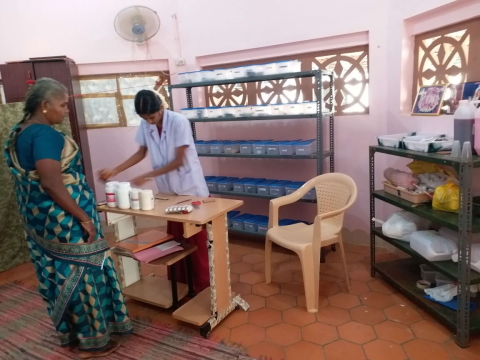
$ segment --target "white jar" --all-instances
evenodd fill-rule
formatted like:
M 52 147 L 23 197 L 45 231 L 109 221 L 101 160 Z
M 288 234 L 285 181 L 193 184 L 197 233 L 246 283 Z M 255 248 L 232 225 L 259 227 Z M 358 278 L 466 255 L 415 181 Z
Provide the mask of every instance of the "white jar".
M 117 192 L 117 197 L 116 199 L 118 208 L 123 209 L 123 210 L 130 209 L 130 193 L 131 187 L 129 182 L 122 182 L 118 185 Z
M 277 74 L 277 67 L 276 63 L 268 63 L 263 65 L 264 73 L 264 75 L 273 75 Z
M 118 182 L 107 182 L 105 188 L 107 206 L 113 208 L 117 207 L 116 194 L 116 193 Z
M 155 205 L 155 200 L 154 195 L 152 190 L 143 190 L 139 193 L 140 208 L 144 211 L 149 211 L 154 209 Z
M 140 201 L 139 194 L 141 190 L 137 189 L 132 189 L 130 192 L 130 206 L 132 210 L 140 210 Z

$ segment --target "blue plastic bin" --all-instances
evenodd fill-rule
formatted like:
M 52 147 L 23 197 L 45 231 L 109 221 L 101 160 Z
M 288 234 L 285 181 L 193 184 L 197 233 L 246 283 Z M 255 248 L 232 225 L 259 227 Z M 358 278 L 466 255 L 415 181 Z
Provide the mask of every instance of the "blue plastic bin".
M 280 143 L 279 150 L 280 155 L 288 156 L 289 155 L 294 155 L 295 153 L 295 143 L 298 141 L 287 141 Z
M 239 230 L 244 230 L 245 228 L 245 220 L 247 220 L 255 216 L 256 215 L 250 214 L 242 214 L 232 218 L 232 228 Z
M 240 143 L 240 153 L 243 154 L 253 154 L 254 152 L 253 147 L 253 143 L 254 145 L 255 141 L 242 141 L 244 142 Z
M 285 226 L 292 225 L 296 223 L 296 221 L 292 219 L 281 219 L 279 222 L 279 226 Z
M 269 195 L 277 197 L 284 196 L 286 193 L 286 186 L 290 184 L 291 182 L 292 181 L 280 180 L 275 182 L 269 186 Z
M 257 184 L 257 193 L 263 195 L 269 195 L 269 186 L 274 183 L 278 181 L 277 180 L 267 179 Z
M 316 139 L 311 139 L 313 140 L 308 140 L 296 142 L 295 145 L 295 155 L 310 155 L 316 152 Z
M 257 232 L 261 234 L 266 234 L 268 230 L 268 226 L 269 218 L 265 216 L 265 217 L 257 222 Z
M 240 147 L 241 141 L 231 141 L 233 142 L 226 143 L 224 146 L 224 153 L 227 154 L 232 154 L 239 153 L 240 151 Z
M 241 213 L 239 212 L 241 211 L 231 211 L 227 213 L 227 219 L 228 227 L 232 227 L 233 223 L 232 219 Z
M 265 155 L 267 152 L 267 145 L 271 143 L 271 141 L 263 141 L 259 142 L 255 142 L 253 145 L 253 151 L 255 155 Z
M 286 186 L 286 195 L 288 195 L 299 189 L 299 188 L 305 184 L 304 182 L 293 182 L 287 185 Z M 316 200 L 316 196 L 315 189 L 311 189 L 303 198 L 303 199 L 308 200 Z
M 239 179 L 233 182 L 233 191 L 236 192 L 244 193 L 245 191 L 245 182 L 248 181 L 255 180 L 252 178 L 241 178 L 243 179 Z
M 245 181 L 244 185 L 245 191 L 243 192 L 253 194 L 257 193 L 257 187 L 258 183 L 259 183 L 265 180 L 266 179 L 253 179 L 251 180 Z
M 218 181 L 225 179 L 227 177 L 214 177 L 206 181 L 209 191 L 218 191 Z
M 205 154 L 210 153 L 210 151 L 211 141 L 206 141 L 200 140 L 195 142 L 196 148 L 198 154 Z
M 259 221 L 267 219 L 268 221 L 268 217 L 266 216 L 257 215 L 252 218 L 248 219 L 244 221 L 244 226 L 246 231 L 254 232 L 258 232 L 258 223 Z
M 233 189 L 233 181 L 238 180 L 238 178 L 234 177 L 228 177 L 217 181 L 217 187 L 218 191 L 232 191 Z
M 267 144 L 266 153 L 269 155 L 279 155 L 280 153 L 280 144 L 284 142 L 282 141 L 274 141 Z

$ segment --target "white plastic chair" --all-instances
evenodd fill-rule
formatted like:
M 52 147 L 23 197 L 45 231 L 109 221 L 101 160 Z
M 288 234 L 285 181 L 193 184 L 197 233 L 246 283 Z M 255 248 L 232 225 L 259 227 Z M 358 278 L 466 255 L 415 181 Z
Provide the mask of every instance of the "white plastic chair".
M 320 252 L 322 247 L 338 243 L 346 277 L 347 287 L 350 288 L 342 239 L 342 230 L 345 211 L 353 205 L 357 198 L 357 188 L 353 179 L 346 175 L 338 173 L 330 173 L 315 177 L 292 194 L 271 200 L 269 212 L 269 229 L 266 236 L 265 255 L 265 275 L 267 284 L 271 282 L 272 272 L 271 262 L 272 242 L 296 253 L 299 257 L 301 262 L 304 282 L 307 312 L 318 313 L 320 270 Z M 278 226 L 279 207 L 297 202 L 309 191 L 314 187 L 316 191 L 317 201 L 317 215 L 312 226 L 301 223 L 287 226 Z

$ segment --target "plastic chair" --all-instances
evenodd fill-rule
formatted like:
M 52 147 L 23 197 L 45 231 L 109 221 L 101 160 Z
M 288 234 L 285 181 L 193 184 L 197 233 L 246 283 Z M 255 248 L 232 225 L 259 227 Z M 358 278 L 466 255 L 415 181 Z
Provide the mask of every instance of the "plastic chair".
M 350 288 L 342 236 L 343 219 L 345 211 L 353 205 L 357 198 L 357 187 L 353 179 L 346 175 L 338 173 L 330 173 L 316 177 L 308 182 L 292 194 L 271 200 L 269 212 L 269 229 L 266 236 L 265 255 L 265 268 L 266 284 L 270 283 L 272 274 L 271 262 L 272 242 L 296 253 L 299 257 L 301 262 L 304 282 L 307 310 L 311 313 L 318 313 L 320 270 L 320 255 L 321 247 L 329 246 L 338 243 L 345 273 L 348 290 Z M 317 200 L 317 215 L 312 226 L 301 223 L 285 226 L 278 226 L 279 207 L 297 202 L 309 191 L 315 187 Z

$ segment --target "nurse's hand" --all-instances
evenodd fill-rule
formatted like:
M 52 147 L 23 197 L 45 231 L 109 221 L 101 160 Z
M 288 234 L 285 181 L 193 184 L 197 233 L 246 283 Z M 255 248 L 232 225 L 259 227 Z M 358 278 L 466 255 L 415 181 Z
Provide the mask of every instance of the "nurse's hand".
M 115 169 L 104 169 L 99 172 L 99 177 L 100 175 L 101 180 L 106 181 L 115 176 L 119 174 L 118 173 Z
M 151 179 L 151 177 L 141 176 L 138 177 L 132 180 L 132 182 L 134 185 L 139 187 L 143 185 L 149 180 Z

